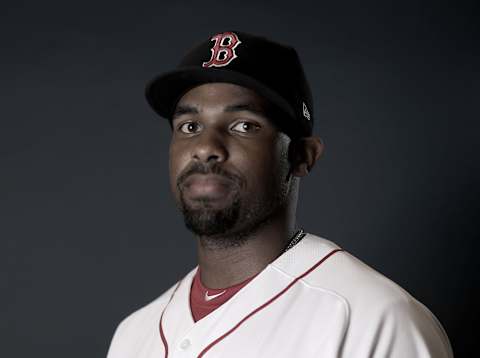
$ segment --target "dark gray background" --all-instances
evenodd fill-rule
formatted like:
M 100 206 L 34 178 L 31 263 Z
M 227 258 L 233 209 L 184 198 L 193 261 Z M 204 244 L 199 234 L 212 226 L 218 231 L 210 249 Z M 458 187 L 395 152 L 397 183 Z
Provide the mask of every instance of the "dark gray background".
M 326 143 L 326 152 L 309 177 L 302 181 L 297 221 L 306 230 L 334 241 L 398 283 L 429 307 L 444 324 L 459 358 L 474 346 L 478 279 L 479 123 L 478 18 L 472 2 L 309 2 L 186 2 L 22 2 L 2 3 L 0 18 L 1 61 L 0 156 L 1 349 L 1 357 L 104 357 L 115 327 L 124 316 L 155 298 L 195 265 L 194 240 L 185 228 L 168 189 L 167 170 L 169 131 L 166 121 L 154 121 L 155 116 L 143 98 L 144 83 L 156 74 L 172 68 L 187 48 L 216 32 L 234 29 L 262 34 L 297 47 L 314 91 L 317 124 L 315 131 Z

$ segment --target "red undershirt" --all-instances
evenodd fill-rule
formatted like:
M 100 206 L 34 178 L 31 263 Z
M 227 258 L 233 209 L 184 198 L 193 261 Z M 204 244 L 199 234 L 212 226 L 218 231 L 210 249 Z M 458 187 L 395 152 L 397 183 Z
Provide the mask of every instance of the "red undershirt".
M 253 276 L 238 284 L 226 288 L 218 289 L 211 289 L 206 287 L 201 283 L 200 274 L 200 268 L 198 268 L 193 280 L 190 295 L 190 307 L 194 321 L 196 322 L 212 312 L 226 302 L 253 279 L 256 275 Z

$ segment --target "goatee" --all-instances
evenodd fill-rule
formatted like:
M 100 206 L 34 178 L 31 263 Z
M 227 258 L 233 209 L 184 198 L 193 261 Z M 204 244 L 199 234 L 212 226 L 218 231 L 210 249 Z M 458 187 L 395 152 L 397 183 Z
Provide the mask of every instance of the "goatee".
M 217 209 L 210 205 L 208 198 L 197 200 L 199 208 L 192 208 L 188 206 L 181 195 L 181 209 L 183 214 L 186 227 L 196 235 L 200 237 L 204 237 L 221 235 L 232 229 L 238 221 L 240 213 L 240 200 L 237 195 L 230 205 L 221 209 Z

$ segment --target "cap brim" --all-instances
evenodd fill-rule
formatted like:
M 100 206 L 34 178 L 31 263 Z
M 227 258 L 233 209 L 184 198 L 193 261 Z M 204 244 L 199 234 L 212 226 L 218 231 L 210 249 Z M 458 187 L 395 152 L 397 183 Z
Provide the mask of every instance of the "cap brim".
M 253 78 L 238 72 L 214 68 L 184 67 L 180 69 L 160 75 L 147 84 L 146 91 L 146 97 L 149 104 L 154 109 L 156 113 L 170 121 L 177 103 L 180 99 L 189 89 L 205 83 L 220 82 L 236 84 L 253 90 L 270 101 L 280 109 L 293 118 L 294 118 L 293 110 L 289 104 L 283 98 L 270 88 L 262 84 Z

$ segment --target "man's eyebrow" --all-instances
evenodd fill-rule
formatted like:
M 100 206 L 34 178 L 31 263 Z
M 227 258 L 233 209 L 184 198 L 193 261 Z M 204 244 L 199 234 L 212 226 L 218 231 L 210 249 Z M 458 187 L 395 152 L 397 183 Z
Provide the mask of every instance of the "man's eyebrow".
M 175 118 L 181 115 L 188 114 L 198 114 L 199 112 L 197 108 L 192 106 L 186 105 L 179 105 L 175 108 L 172 118 Z
M 264 116 L 266 115 L 265 111 L 261 108 L 257 106 L 247 103 L 239 103 L 241 104 L 237 104 L 226 106 L 224 110 L 226 112 L 233 112 L 248 111 L 259 115 Z

